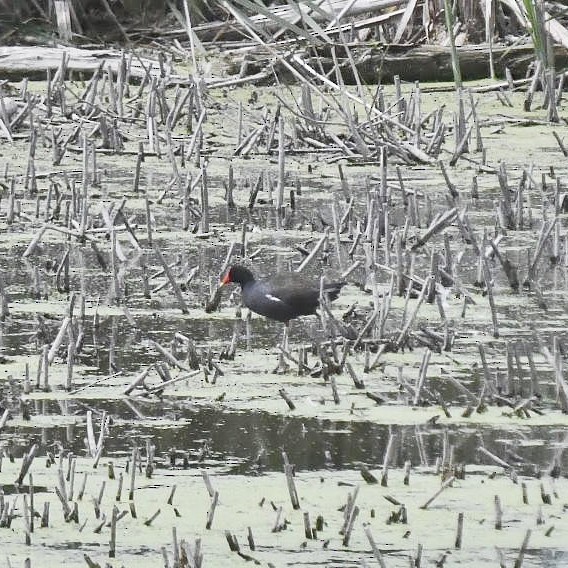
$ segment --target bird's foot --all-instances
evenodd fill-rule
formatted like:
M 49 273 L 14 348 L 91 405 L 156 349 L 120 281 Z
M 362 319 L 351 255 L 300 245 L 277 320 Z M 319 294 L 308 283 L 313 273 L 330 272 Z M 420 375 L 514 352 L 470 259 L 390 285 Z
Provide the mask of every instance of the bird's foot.
M 281 352 L 279 355 L 278 364 L 274 370 L 273 369 L 273 374 L 285 374 L 290 370 L 290 366 L 287 362 L 284 353 Z

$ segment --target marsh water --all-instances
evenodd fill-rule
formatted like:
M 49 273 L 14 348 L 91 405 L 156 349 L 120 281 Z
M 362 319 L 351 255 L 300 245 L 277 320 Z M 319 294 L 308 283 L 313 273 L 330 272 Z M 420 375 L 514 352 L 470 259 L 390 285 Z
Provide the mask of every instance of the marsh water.
M 37 442 L 42 456 L 50 452 L 77 455 L 83 471 L 90 471 L 85 449 L 86 414 L 110 417 L 102 458 L 124 469 L 134 447 L 156 446 L 156 488 L 177 484 L 182 495 L 193 495 L 203 469 L 215 477 L 227 517 L 216 518 L 214 532 L 199 531 L 209 502 L 195 505 L 201 517 L 169 518 L 140 544 L 123 537 L 116 564 L 132 566 L 142 554 L 149 566 L 158 560 L 173 524 L 189 539 L 204 539 L 205 565 L 226 565 L 229 552 L 222 536 L 229 526 L 243 537 L 247 511 L 259 493 L 276 491 L 282 507 L 286 501 L 282 451 L 294 466 L 302 494 L 330 518 L 339 506 L 338 486 L 367 488 L 359 474 L 361 466 L 380 472 L 388 446 L 396 491 L 405 491 L 400 479 L 408 461 L 421 481 L 405 495 L 410 509 L 434 493 L 442 455 L 472 472 L 463 494 L 447 504 L 451 520 L 440 505 L 435 522 L 416 509 L 410 543 L 401 531 L 383 538 L 384 518 L 374 521 L 377 498 L 359 497 L 362 511 L 351 546 L 342 546 L 336 531 L 305 547 L 302 520 L 290 510 L 291 525 L 284 544 L 280 532 L 266 536 L 261 562 L 276 565 L 358 565 L 373 558 L 361 524 L 375 522 L 376 538 L 387 555 L 387 566 L 406 565 L 420 542 L 437 558 L 450 546 L 457 512 L 465 510 L 478 526 L 453 559 L 471 567 L 494 557 L 495 546 L 514 559 L 523 537 L 519 527 L 534 527 L 533 542 L 522 566 L 565 566 L 567 524 L 564 511 L 567 419 L 558 409 L 556 374 L 546 353 L 566 343 L 567 271 L 564 213 L 559 216 L 562 257 L 553 263 L 548 248 L 538 268 L 539 296 L 528 289 L 513 293 L 495 257 L 489 257 L 500 335 L 494 337 L 487 295 L 475 282 L 478 268 L 475 254 L 454 226 L 446 230 L 462 289 L 448 288 L 442 299 L 447 325 L 455 337 L 451 351 L 432 352 L 425 384 L 430 397 L 413 406 L 411 384 L 415 386 L 426 347 L 418 332 L 445 333 L 437 305 L 422 304 L 413 327 L 417 338 L 408 348 L 384 353 L 375 369 L 364 373 L 364 350 L 352 352 L 349 360 L 366 387 L 358 390 L 345 371 L 336 378 L 340 401 L 334 404 L 329 381 L 317 373 L 273 373 L 278 362 L 281 325 L 241 311 L 238 290 L 225 290 L 219 310 L 209 314 L 204 309 L 231 242 L 238 242 L 236 257 L 251 263 L 259 275 L 296 267 L 333 221 L 333 207 L 344 213 L 348 206 L 333 152 L 291 154 L 286 160 L 287 189 L 296 189 L 294 210 L 289 203 L 282 218 L 277 217 L 266 186 L 251 211 L 248 196 L 259 175 L 275 176 L 275 155 L 234 158 L 236 101 L 249 95 L 244 88 L 216 98 L 206 128 L 211 230 L 200 236 L 197 221 L 186 232 L 181 229 L 180 197 L 170 184 L 171 166 L 166 158 L 149 157 L 142 168 L 142 189 L 151 199 L 153 246 L 161 249 L 182 288 L 189 313 L 183 314 L 147 240 L 144 196 L 132 192 L 133 156 L 106 154 L 97 156 L 98 179 L 90 187 L 92 226 L 99 251 L 48 230 L 30 257 L 22 255 L 43 223 L 59 221 L 41 212 L 51 181 L 64 193 L 81 179 L 81 152 L 68 153 L 61 167 L 54 172 L 47 145 L 38 151 L 39 191 L 40 214 L 36 216 L 37 202 L 23 188 L 27 139 L 3 145 L 7 176 L 16 176 L 22 216 L 7 224 L 4 198 L 1 205 L 0 273 L 9 299 L 9 314 L 0 325 L 2 401 L 12 416 L 0 434 L 5 453 L 17 461 Z M 568 163 L 555 145 L 550 126 L 541 122 L 520 126 L 514 122 L 528 117 L 517 108 L 503 110 L 490 93 L 477 95 L 489 168 L 506 161 L 510 187 L 517 186 L 524 170 L 529 172 L 529 198 L 524 203 L 525 229 L 505 233 L 498 248 L 525 275 L 544 220 L 549 217 L 556 179 L 564 191 Z M 463 160 L 448 171 L 479 240 L 485 231 L 494 237 L 499 189 L 495 174 Z M 509 512 L 509 534 L 487 537 L 480 526 L 492 523 L 494 494 L 509 502 L 511 468 L 535 490 L 555 465 L 553 510 L 542 525 L 534 525 L 535 511 Z M 57 290 L 57 269 L 67 250 L 69 255 L 69 290 L 84 297 L 83 344 L 75 358 L 72 386 L 66 390 L 66 344 L 59 350 L 50 368 L 47 389 L 40 365 L 42 345 L 52 345 L 68 308 L 70 293 Z M 201 374 L 177 382 L 156 395 L 140 389 L 126 396 L 124 390 L 142 370 L 163 361 L 152 340 L 185 361 L 186 350 L 176 342 L 176 333 L 190 338 L 202 359 Z M 400 164 L 405 187 L 416 195 L 420 220 L 411 235 L 424 231 L 436 214 L 448 210 L 448 192 L 437 162 L 424 166 Z M 364 255 L 356 251 L 352 260 L 361 260 L 332 309 L 338 317 L 350 310 L 350 323 L 359 331 L 371 313 L 373 297 Z M 99 209 L 117 204 L 124 197 L 126 215 L 141 245 L 135 248 L 124 233 L 117 234 L 121 254 L 118 274 L 124 298 L 114 299 L 109 241 Z M 377 191 L 379 165 L 344 162 L 354 219 L 365 219 L 368 192 Z M 79 563 L 78 549 L 105 558 L 101 541 L 66 524 L 54 542 L 45 542 L 51 558 Z M 304 346 L 309 366 L 316 368 L 318 343 L 330 340 L 318 317 L 293 321 L 289 334 L 292 355 Z M 484 345 L 490 373 L 500 395 L 485 413 L 463 414 L 472 401 L 460 386 L 479 397 L 485 383 L 477 346 Z M 389 164 L 389 219 L 394 227 L 405 225 L 406 214 L 395 168 Z M 335 248 L 331 243 L 306 271 L 312 276 L 340 274 Z M 438 236 L 429 246 L 412 253 L 414 275 L 427 276 L 433 252 L 445 248 Z M 394 334 L 408 313 L 404 297 L 393 297 L 386 326 Z M 236 208 L 229 208 L 223 199 L 229 164 L 234 166 Z M 454 98 L 424 91 L 425 106 L 454 105 Z M 538 411 L 522 417 L 514 410 L 518 403 L 535 395 L 535 378 L 539 390 L 532 403 Z M 380 298 L 388 294 L 391 272 L 379 269 L 375 275 Z M 5 553 L 19 562 L 29 551 L 15 537 Z M 220 357 L 235 332 L 239 336 L 234 360 Z M 54 482 L 38 463 L 34 474 L 51 493 Z M 482 496 L 480 486 L 497 475 L 499 487 Z M 272 89 L 264 89 L 258 106 L 274 104 Z M 291 411 L 278 393 L 284 387 L 297 405 Z M 317 485 L 325 479 L 335 488 L 317 498 Z M 380 265 L 389 265 L 390 253 L 382 248 L 375 256 Z M 141 285 L 146 273 L 155 289 L 147 298 Z M 146 382 L 152 388 L 169 378 L 152 373 Z M 352 244 L 352 234 L 340 237 L 344 256 Z M 440 523 L 440 541 L 428 530 L 432 522 Z M 463 288 L 467 289 L 476 304 L 464 307 Z M 492 461 L 479 447 L 504 460 L 510 467 Z M 367 391 L 386 397 L 380 405 L 366 395 Z M 476 176 L 480 195 L 472 197 L 472 177 Z M 23 393 L 26 367 L 32 391 Z M 206 361 L 214 360 L 222 372 L 215 374 Z M 534 360 L 534 374 L 529 373 L 528 349 Z M 247 118 L 254 124 L 254 103 Z M 185 372 L 171 368 L 169 377 Z M 443 399 L 447 415 L 435 398 Z M 515 347 L 519 354 L 507 363 Z

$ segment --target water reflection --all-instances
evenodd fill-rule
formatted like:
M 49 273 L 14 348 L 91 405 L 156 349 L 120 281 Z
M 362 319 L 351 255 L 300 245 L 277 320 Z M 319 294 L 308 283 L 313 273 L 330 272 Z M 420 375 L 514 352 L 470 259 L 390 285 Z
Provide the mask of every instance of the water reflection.
M 196 407 L 185 404 L 167 402 L 159 406 L 150 402 L 102 401 L 94 410 L 98 413 L 106 411 L 114 418 L 105 447 L 105 455 L 126 459 L 135 443 L 143 449 L 148 438 L 152 441 L 165 466 L 211 467 L 234 473 L 257 473 L 282 469 L 282 451 L 286 451 L 291 462 L 302 470 L 338 469 L 355 468 L 365 463 L 370 469 L 381 468 L 390 434 L 394 436 L 391 466 L 400 469 L 408 459 L 415 466 L 433 466 L 440 457 L 451 448 L 454 463 L 491 464 L 491 460 L 477 451 L 481 445 L 526 475 L 537 475 L 539 471 L 548 469 L 555 457 L 561 469 L 567 463 L 563 455 L 568 428 L 533 427 L 524 429 L 509 429 L 490 427 L 471 428 L 451 427 L 447 428 L 379 425 L 371 423 L 292 418 L 259 412 L 230 412 L 223 408 Z M 84 456 L 85 425 L 80 424 L 63 427 L 6 429 L 1 438 L 12 440 L 12 450 L 18 457 L 35 441 L 48 448 L 54 445 Z M 62 405 L 52 401 L 36 401 L 35 411 L 40 414 L 84 414 L 91 402 L 70 401 Z

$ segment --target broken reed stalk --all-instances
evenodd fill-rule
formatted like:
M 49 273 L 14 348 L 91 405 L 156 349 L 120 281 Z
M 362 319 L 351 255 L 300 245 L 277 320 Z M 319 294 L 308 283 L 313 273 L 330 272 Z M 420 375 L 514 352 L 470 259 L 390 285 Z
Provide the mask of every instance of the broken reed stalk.
M 95 514 L 98 519 L 100 515 L 100 508 L 104 495 L 104 494 L 106 487 L 106 480 L 102 480 L 101 486 L 99 490 L 98 496 L 94 498 Z
M 314 538 L 310 521 L 309 513 L 310 512 L 306 511 L 303 513 L 304 531 L 305 537 L 310 540 Z
M 213 497 L 216 492 L 212 485 L 211 480 L 208 473 L 205 469 L 201 470 L 201 471 L 203 479 L 209 495 L 211 497 Z
M 419 296 L 415 304 L 412 314 L 405 320 L 402 328 L 397 338 L 396 343 L 399 348 L 403 343 L 417 314 L 419 309 L 423 302 L 430 287 L 435 285 L 434 277 L 430 276 L 429 278 L 425 279 Z M 409 283 L 409 294 L 412 287 L 412 280 Z
M 412 245 L 411 250 L 415 250 L 421 247 L 425 244 L 435 235 L 453 223 L 454 219 L 458 216 L 458 211 L 455 207 L 451 209 L 433 219 L 431 223 L 424 234 Z
M 35 494 L 34 487 L 33 476 L 30 472 L 29 477 L 29 504 L 30 516 L 30 520 L 29 527 L 32 534 L 34 531 L 34 527 L 35 523 L 34 521 L 35 517 L 34 500 L 34 492 Z
M 152 340 L 149 340 L 150 345 L 158 351 L 164 358 L 169 366 L 180 369 L 179 370 L 188 372 L 190 369 L 176 358 L 176 357 L 165 348 L 158 343 Z M 156 366 L 156 370 L 163 372 L 164 366 L 159 364 Z M 168 379 L 168 376 L 164 377 Z
M 451 53 L 452 69 L 456 91 L 460 90 L 462 86 L 462 82 L 459 58 L 456 45 L 454 29 L 455 22 L 455 18 L 452 7 L 455 5 L 448 0 L 444 0 L 444 12 L 446 27 L 446 31 L 448 35 L 449 39 Z
M 251 551 L 255 551 L 256 547 L 251 527 L 249 525 L 247 528 L 247 540 Z
M 367 538 L 371 547 L 373 554 L 378 562 L 381 568 L 388 568 L 385 562 L 382 554 L 377 546 L 373 536 L 369 525 L 364 525 L 364 531 Z
M 386 487 L 388 486 L 388 473 L 389 465 L 391 458 L 393 452 L 394 444 L 396 437 L 393 433 L 389 433 L 389 437 L 383 460 L 383 464 L 381 476 L 381 486 Z
M 300 505 L 298 496 L 293 478 L 294 466 L 290 464 L 286 452 L 282 452 L 282 456 L 284 464 L 284 470 L 288 489 L 292 505 L 294 510 L 300 509 Z
M 528 548 L 528 544 L 532 533 L 532 529 L 527 529 L 518 555 L 514 563 L 514 568 L 522 568 L 523 560 L 524 560 L 524 556 Z
M 88 475 L 86 471 L 83 476 L 83 480 L 78 494 L 77 497 L 78 500 L 82 500 L 86 487 L 86 486 Z
M 425 381 L 430 358 L 431 356 L 431 350 L 427 347 L 424 352 L 419 371 L 419 374 L 413 402 L 413 406 L 418 406 L 420 399 L 420 393 Z
M 115 500 L 116 502 L 120 502 L 121 500 L 123 484 L 124 480 L 124 476 L 123 472 L 120 472 L 118 482 L 116 495 Z
M 24 493 L 23 500 L 23 508 L 25 527 L 25 542 L 27 546 L 31 545 L 31 534 L 32 530 L 30 525 L 31 521 L 30 520 L 30 509 L 28 503 L 28 496 Z
M 80 230 L 81 236 L 85 234 L 87 228 L 89 204 L 88 199 L 89 180 L 88 167 L 88 152 L 89 148 L 87 135 L 85 134 L 82 139 L 83 156 L 82 171 L 82 181 L 81 179 L 82 190 L 81 213 Z
M 155 445 L 151 443 L 150 439 L 146 439 L 146 463 L 145 472 L 146 478 L 151 479 L 154 469 Z
M 493 329 L 493 337 L 498 339 L 499 335 L 499 327 L 496 306 L 493 291 L 493 281 L 487 261 L 487 260 L 483 254 L 479 257 L 482 264 L 483 272 L 489 305 L 492 319 Z
M 556 217 L 551 221 L 544 221 L 541 228 L 533 256 L 528 269 L 527 279 L 526 277 L 525 285 L 534 286 L 536 279 L 536 274 L 539 262 L 543 253 L 545 246 L 554 227 L 558 221 L 558 217 Z
M 137 159 L 135 169 L 135 174 L 133 184 L 133 189 L 134 193 L 138 193 L 139 189 L 141 170 L 142 163 L 145 159 L 144 152 L 144 142 L 140 140 L 138 147 Z
M 68 345 L 67 356 L 67 372 L 66 383 L 65 387 L 67 391 L 73 390 L 73 368 L 76 348 L 74 342 L 70 341 Z
M 27 258 L 32 255 L 33 255 L 38 244 L 40 242 L 49 226 L 46 222 L 36 233 L 30 242 L 27 248 L 22 255 L 23 258 Z
M 201 212 L 200 231 L 202 235 L 209 235 L 209 192 L 207 170 L 207 163 L 205 159 L 201 157 Z
M 71 322 L 71 318 L 67 315 L 63 320 L 60 327 L 57 335 L 51 346 L 48 353 L 48 363 L 52 364 L 56 354 L 63 341 L 64 338 L 67 332 L 67 330 Z
M 147 243 L 148 247 L 153 247 L 152 226 L 152 218 L 150 205 L 150 201 L 148 196 L 148 192 L 146 190 L 145 195 L 145 209 L 146 215 Z
M 152 522 L 160 515 L 161 511 L 161 510 L 159 507 L 151 516 L 144 521 L 144 525 L 147 526 L 151 526 Z
M 29 368 L 29 364 L 27 361 L 25 364 L 25 368 L 24 381 L 23 390 L 24 394 L 29 394 L 31 391 L 31 386 Z
M 282 213 L 284 197 L 285 183 L 285 143 L 284 122 L 284 118 L 280 114 L 278 124 L 279 139 L 278 152 L 278 176 L 277 195 L 276 204 L 277 216 L 279 220 Z
M 522 494 L 522 498 L 523 504 L 527 504 L 529 503 L 528 498 L 528 494 L 526 481 L 521 483 Z
M 130 464 L 131 470 L 130 486 L 129 495 L 129 501 L 133 501 L 134 499 L 135 480 L 136 472 L 136 466 L 138 454 L 138 448 L 134 447 L 132 451 Z
M 5 409 L 1 418 L 0 419 L 0 431 L 4 428 L 10 416 L 10 411 L 9 409 Z
M 450 476 L 441 486 L 420 508 L 423 509 L 427 509 L 438 496 L 446 489 L 451 486 L 451 485 L 455 479 L 455 476 Z
M 218 491 L 214 491 L 211 502 L 210 508 L 207 515 L 206 525 L 205 529 L 209 530 L 211 529 L 216 508 L 218 501 L 219 495 Z
M 503 512 L 500 497 L 496 494 L 494 498 L 495 514 L 495 520 L 494 527 L 497 531 L 502 529 L 502 522 Z
M 329 235 L 330 228 L 327 227 L 324 234 L 316 244 L 312 250 L 309 254 L 295 270 L 295 272 L 301 273 L 307 265 L 310 264 L 315 257 L 322 249 L 326 243 Z
M 509 470 L 513 469 L 511 465 L 501 458 L 492 453 L 484 447 L 483 446 L 479 446 L 476 450 L 484 454 L 490 458 L 497 464 Z
M 163 392 L 166 387 L 178 382 L 182 381 L 187 380 L 202 373 L 202 369 L 198 369 L 198 370 L 182 374 L 176 377 L 158 384 L 159 385 L 146 389 L 144 394 L 155 394 Z
M 45 501 L 44 504 L 43 512 L 41 516 L 41 521 L 40 526 L 41 528 L 45 528 L 49 527 L 49 519 L 50 501 Z
M 31 448 L 28 454 L 24 455 L 21 468 L 20 473 L 14 483 L 16 486 L 20 486 L 29 470 L 37 452 L 39 448 L 39 444 L 34 444 Z
M 549 362 L 553 367 L 556 385 L 557 400 L 561 409 L 564 414 L 568 413 L 568 386 L 564 375 L 563 366 L 564 357 L 563 356 L 563 350 L 558 336 L 554 336 L 553 341 L 553 351 L 551 355 L 547 347 L 542 349 Z
M 359 508 L 356 504 L 352 509 L 342 542 L 343 546 L 348 547 L 350 539 L 354 524 L 359 513 Z
M 360 389 L 364 389 L 365 387 L 364 381 L 359 378 L 355 372 L 355 371 L 352 366 L 349 362 L 345 362 L 344 366 L 347 371 L 349 375 L 353 381 L 355 388 Z
M 406 460 L 404 466 L 404 476 L 403 481 L 404 485 L 409 485 L 410 478 L 410 474 L 412 465 L 410 460 Z
M 43 390 L 47 393 L 49 390 L 49 360 L 48 362 L 49 354 L 49 346 L 44 344 L 42 352 L 41 368 L 43 379 Z
M 339 534 L 344 535 L 349 523 L 358 494 L 359 490 L 358 484 L 354 489 L 353 493 L 349 493 L 347 498 L 347 502 L 344 508 L 343 514 L 344 516 L 342 528 L 340 529 Z
M 172 529 L 173 552 L 174 558 L 174 566 L 180 566 L 180 548 L 178 544 L 177 535 L 177 530 L 175 526 L 173 526 Z
M 75 475 L 77 459 L 72 453 L 70 453 L 68 463 L 68 470 L 66 478 L 69 483 L 69 500 L 73 500 L 74 494 Z
M 86 424 L 87 442 L 88 450 L 93 458 L 96 454 L 97 448 L 97 444 L 95 439 L 92 412 L 91 410 L 88 410 L 86 414 Z
M 287 392 L 284 388 L 280 388 L 278 392 L 287 404 L 290 410 L 295 410 L 296 407 L 294 403 L 289 396 Z
M 335 404 L 338 405 L 340 404 L 340 399 L 337 387 L 336 380 L 334 375 L 333 374 L 330 378 L 330 387 L 331 385 L 333 399 Z
M 331 205 L 332 209 L 333 222 L 334 222 L 335 247 L 339 270 L 343 272 L 344 268 L 343 257 L 342 253 L 340 236 L 341 228 L 341 223 L 339 218 L 338 205 L 337 200 L 334 200 Z
M 237 539 L 230 531 L 226 530 L 225 532 L 225 536 L 231 552 L 235 552 L 239 553 L 240 551 L 240 547 L 238 543 Z
M 154 364 L 147 367 L 140 373 L 135 378 L 130 384 L 123 392 L 123 394 L 128 395 L 135 389 L 142 385 L 150 372 L 154 369 Z
M 464 514 L 465 513 L 461 512 L 458 515 L 457 530 L 455 542 L 455 548 L 457 549 L 461 549 L 462 545 L 463 534 Z
M 190 561 L 190 565 L 191 565 L 195 568 L 202 568 L 203 564 L 203 554 L 201 551 L 202 545 L 201 547 L 202 538 L 196 538 L 194 546 L 192 551 L 188 547 L 184 549 L 186 556 Z M 248 559 L 244 555 L 243 558 Z M 183 541 L 182 542 L 182 546 L 184 546 Z
M 116 304 L 120 304 L 123 295 L 122 292 L 119 279 L 119 269 L 117 253 L 117 246 L 116 231 L 113 225 L 110 230 L 110 238 L 111 260 L 111 269 L 113 288 L 113 299 Z M 112 358 L 108 358 L 112 361 Z
M 186 303 L 181 290 L 176 280 L 160 249 L 156 246 L 154 250 L 162 266 L 177 299 L 181 310 L 183 314 L 189 314 L 189 309 Z
M 194 151 L 196 147 L 196 143 L 201 139 L 202 129 L 202 124 L 206 116 L 206 111 L 204 107 L 201 112 L 192 135 L 188 149 L 185 159 L 188 161 L 190 161 Z
M 58 497 L 61 503 L 65 520 L 66 522 L 70 520 L 72 511 L 69 505 L 67 497 L 65 493 L 65 486 L 60 484 L 59 486 L 56 485 L 54 489 L 56 494 Z
M 277 508 L 275 520 L 272 530 L 274 533 L 282 531 L 285 527 L 285 521 L 283 522 L 282 523 L 281 518 L 283 509 L 281 506 Z

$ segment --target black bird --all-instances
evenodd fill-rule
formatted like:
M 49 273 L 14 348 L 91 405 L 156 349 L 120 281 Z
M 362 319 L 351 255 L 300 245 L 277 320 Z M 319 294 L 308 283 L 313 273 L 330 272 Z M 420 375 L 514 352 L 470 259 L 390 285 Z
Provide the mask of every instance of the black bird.
M 243 302 L 252 311 L 268 318 L 282 322 L 288 325 L 289 321 L 303 315 L 314 315 L 319 306 L 320 294 L 320 283 L 304 279 L 299 273 L 280 273 L 270 278 L 256 280 L 252 272 L 244 266 L 234 265 L 229 269 L 221 280 L 221 284 L 237 283 L 241 286 Z M 330 301 L 337 299 L 342 287 L 347 283 L 343 282 L 332 282 L 323 284 L 323 291 Z

